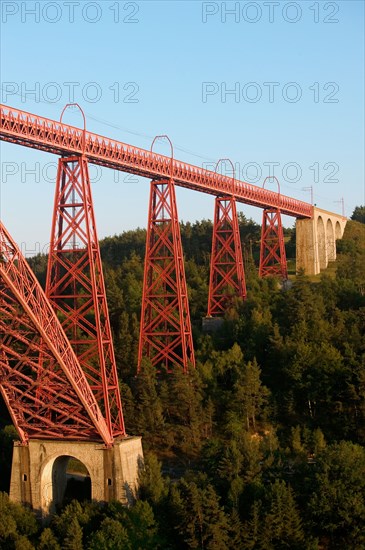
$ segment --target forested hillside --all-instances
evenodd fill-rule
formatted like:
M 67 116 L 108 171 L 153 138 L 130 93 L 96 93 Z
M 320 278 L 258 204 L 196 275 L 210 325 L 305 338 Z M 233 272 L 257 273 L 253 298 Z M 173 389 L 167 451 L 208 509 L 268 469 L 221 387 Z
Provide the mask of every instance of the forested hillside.
M 260 280 L 257 275 L 260 229 L 257 224 L 240 216 L 248 296 L 245 302 L 237 300 L 227 312 L 223 328 L 214 334 L 203 334 L 201 325 L 202 317 L 206 314 L 212 225 L 209 221 L 181 224 L 197 365 L 187 376 L 179 371 L 157 375 L 146 360 L 138 377 L 136 372 L 145 239 L 145 231 L 140 229 L 105 239 L 101 243 L 110 314 L 128 434 L 142 434 L 146 465 L 141 481 L 140 499 L 134 507 L 125 510 L 118 502 L 102 507 L 95 503 L 70 502 L 44 529 L 37 524 L 31 512 L 9 502 L 6 493 L 0 494 L 0 547 L 8 549 L 139 549 L 266 550 L 287 548 L 291 550 L 340 549 L 363 550 L 365 546 L 365 226 L 361 221 L 348 221 L 343 239 L 337 243 L 338 257 L 335 267 L 310 280 L 304 275 L 292 276 L 290 286 L 282 288 L 275 279 Z M 0 434 L 1 489 L 8 490 L 13 430 L 3 404 L 1 409 L 2 427 Z M 45 279 L 46 256 L 32 258 L 31 264 L 42 283 Z M 295 256 L 295 230 L 287 230 L 287 255 Z

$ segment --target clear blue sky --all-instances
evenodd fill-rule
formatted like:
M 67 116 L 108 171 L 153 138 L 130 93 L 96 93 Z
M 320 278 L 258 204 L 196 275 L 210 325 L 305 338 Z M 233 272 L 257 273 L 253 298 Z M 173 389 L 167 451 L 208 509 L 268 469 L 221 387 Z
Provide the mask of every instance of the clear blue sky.
M 77 101 L 85 110 L 89 130 L 149 149 L 155 134 L 168 134 L 174 144 L 176 158 L 200 165 L 228 157 L 235 164 L 237 177 L 261 185 L 273 165 L 283 193 L 310 202 L 310 192 L 302 187 L 314 187 L 314 203 L 327 210 L 341 212 L 340 198 L 344 197 L 346 215 L 351 216 L 354 206 L 364 203 L 364 7 L 363 1 L 233 2 L 168 1 L 50 1 L 30 2 L 1 0 L 1 74 L 3 103 L 58 120 L 65 102 Z M 1 218 L 25 251 L 44 249 L 50 235 L 56 157 L 1 142 Z M 91 168 L 99 237 L 146 225 L 149 185 L 147 180 L 110 171 Z M 190 221 L 213 217 L 214 197 L 178 189 L 179 220 Z M 238 209 L 259 222 L 261 211 L 240 204 Z M 70 110 L 63 120 L 81 126 L 81 117 Z M 167 148 L 160 143 L 158 151 L 168 154 Z M 291 225 L 293 220 L 287 217 L 284 224 Z

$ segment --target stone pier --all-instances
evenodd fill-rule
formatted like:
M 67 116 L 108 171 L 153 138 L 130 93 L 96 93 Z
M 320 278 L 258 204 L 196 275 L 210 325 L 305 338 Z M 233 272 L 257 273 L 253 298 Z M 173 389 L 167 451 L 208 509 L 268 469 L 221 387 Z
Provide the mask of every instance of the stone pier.
M 141 437 L 127 437 L 114 443 L 113 447 L 109 449 L 96 442 L 52 440 L 30 440 L 27 446 L 14 443 L 10 491 L 10 500 L 30 506 L 41 518 L 54 513 L 63 500 L 67 483 L 66 471 L 69 459 L 74 458 L 80 461 L 86 468 L 89 474 L 91 483 L 91 499 L 102 503 L 117 500 L 126 505 L 132 505 L 137 495 L 139 471 L 143 468 L 143 454 L 141 442 Z

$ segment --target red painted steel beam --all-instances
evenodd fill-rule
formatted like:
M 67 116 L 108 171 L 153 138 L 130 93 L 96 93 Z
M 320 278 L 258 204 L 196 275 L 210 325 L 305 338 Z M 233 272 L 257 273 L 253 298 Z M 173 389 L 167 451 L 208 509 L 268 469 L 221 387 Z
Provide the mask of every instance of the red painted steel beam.
M 0 223 L 0 391 L 9 409 L 13 421 L 23 444 L 31 437 L 94 440 L 103 442 L 108 446 L 112 446 L 113 438 L 75 354 L 64 332 L 58 319 L 34 274 L 4 226 Z
M 299 218 L 312 218 L 313 207 L 308 203 L 231 178 L 178 160 L 136 147 L 65 124 L 1 104 L 0 109 L 0 139 L 9 142 L 60 155 L 84 154 L 91 163 L 157 180 L 172 177 L 176 185 L 217 196 L 230 195 L 240 202 L 263 208 L 273 208 L 280 209 L 282 213 Z

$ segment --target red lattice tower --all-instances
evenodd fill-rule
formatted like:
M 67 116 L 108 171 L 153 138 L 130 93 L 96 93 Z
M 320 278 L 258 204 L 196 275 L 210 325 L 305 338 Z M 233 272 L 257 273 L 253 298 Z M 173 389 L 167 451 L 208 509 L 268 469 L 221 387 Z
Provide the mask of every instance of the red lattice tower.
M 104 414 L 109 428 L 115 437 L 125 435 L 120 393 L 110 325 L 102 267 L 94 215 L 87 159 L 81 156 L 63 158 L 59 160 L 56 187 L 46 286 L 46 295 L 60 319 L 64 330 L 77 356 L 92 390 Z
M 274 208 L 267 208 L 263 210 L 261 239 L 259 273 L 259 277 L 274 276 L 279 276 L 285 281 L 288 277 L 286 256 L 284 238 L 282 226 L 280 209 Z M 275 180 L 278 186 L 278 192 L 280 196 L 280 186 L 276 177 L 271 176 L 265 179 L 263 186 L 265 186 L 266 181 L 269 179 Z
M 187 289 L 181 238 L 178 217 L 174 183 L 171 177 L 157 181 L 151 181 L 144 274 L 137 373 L 140 372 L 143 358 L 148 358 L 159 371 L 163 368 L 170 373 L 175 367 L 182 368 L 186 374 L 190 367 L 195 367 L 195 360 Z M 167 140 L 171 148 L 171 171 L 173 164 L 173 146 L 167 135 L 154 137 L 151 147 L 151 153 L 156 140 L 163 138 Z
M 26 444 L 29 438 L 81 440 L 103 441 L 108 447 L 112 444 L 113 439 L 102 413 L 86 379 L 85 375 L 55 313 L 48 301 L 40 285 L 20 251 L 2 224 L 0 222 L 0 391 L 9 411 L 22 443 Z M 40 367 L 40 356 L 42 356 L 42 367 Z
M 236 202 L 233 196 L 225 196 L 215 198 L 215 208 L 213 232 L 208 305 L 208 316 L 222 316 L 234 297 L 239 297 L 246 300 L 246 286 L 242 254 L 242 250 L 236 206 Z M 216 170 L 219 163 L 223 160 L 231 162 L 229 159 L 222 159 L 217 163 Z M 234 173 L 233 164 L 232 167 Z
M 109 428 L 114 437 L 126 435 L 110 324 L 100 252 L 95 220 L 87 159 L 84 155 L 59 158 L 46 285 L 46 295 L 60 319 L 64 330 L 77 356 L 96 399 L 105 416 Z
M 149 213 L 147 234 L 142 303 L 140 338 L 138 360 L 138 373 L 140 370 L 143 357 L 148 357 L 154 366 L 159 370 L 163 367 L 170 372 L 175 367 L 181 367 L 186 373 L 190 366 L 195 368 L 195 361 L 188 299 L 179 223 L 178 220 L 174 185 L 172 180 L 151 181 Z

